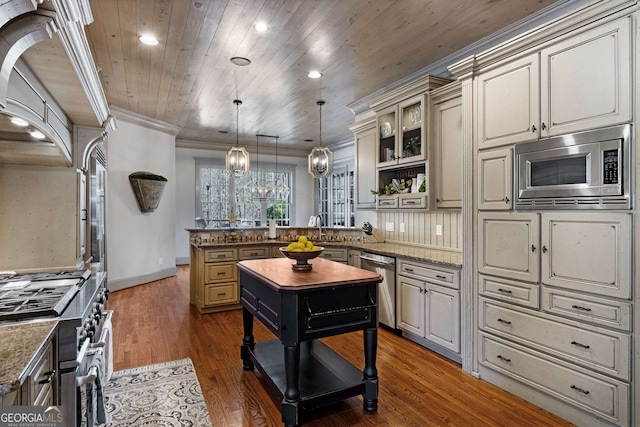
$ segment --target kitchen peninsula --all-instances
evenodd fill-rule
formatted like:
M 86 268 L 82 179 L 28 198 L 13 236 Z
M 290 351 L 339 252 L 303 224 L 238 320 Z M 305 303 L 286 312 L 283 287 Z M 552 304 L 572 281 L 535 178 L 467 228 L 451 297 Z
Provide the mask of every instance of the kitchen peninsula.
M 375 364 L 377 341 L 377 285 L 382 279 L 381 275 L 320 258 L 310 259 L 313 269 L 304 272 L 292 270 L 292 260 L 282 258 L 244 261 L 239 262 L 244 331 L 241 353 L 244 369 L 257 368 L 282 399 L 282 418 L 286 426 L 299 426 L 302 411 L 362 394 L 364 411 L 377 411 L 378 389 L 378 378 Z M 364 330 L 364 369 L 360 371 L 317 339 L 359 330 Z M 260 343 L 254 343 L 253 320 L 255 316 L 279 339 Z

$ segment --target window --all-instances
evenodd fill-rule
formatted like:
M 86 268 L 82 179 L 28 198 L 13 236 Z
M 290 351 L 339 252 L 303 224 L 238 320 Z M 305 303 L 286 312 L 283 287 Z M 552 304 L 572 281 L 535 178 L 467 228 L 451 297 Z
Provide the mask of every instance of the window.
M 317 196 L 318 210 L 321 216 L 323 224 L 330 227 L 355 227 L 354 192 L 354 173 L 352 164 L 335 165 L 332 174 L 326 178 L 317 180 Z
M 250 170 L 247 176 L 233 180 L 226 171 L 223 160 L 202 159 L 196 161 L 196 192 L 199 196 L 196 200 L 196 215 L 204 219 L 210 228 L 220 228 L 233 226 L 248 227 L 267 226 L 267 219 L 275 219 L 278 226 L 289 226 L 291 217 L 292 177 L 295 166 L 289 165 L 279 165 L 277 176 L 273 165 L 261 165 L 261 171 Z M 291 190 L 287 193 L 277 192 L 269 192 L 265 198 L 259 199 L 255 191 L 259 183 L 263 183 L 269 188 L 282 188 L 284 183 Z M 235 223 L 229 222 L 235 215 Z

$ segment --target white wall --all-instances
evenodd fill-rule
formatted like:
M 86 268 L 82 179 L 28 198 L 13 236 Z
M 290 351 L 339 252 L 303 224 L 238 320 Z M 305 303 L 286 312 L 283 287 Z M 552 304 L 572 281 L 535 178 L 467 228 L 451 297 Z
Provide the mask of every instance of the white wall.
M 203 159 L 224 159 L 226 152 L 220 151 L 183 148 L 176 148 L 175 153 L 176 177 L 176 216 L 175 239 L 176 243 L 175 254 L 176 263 L 189 263 L 189 234 L 186 229 L 195 228 L 196 196 L 195 192 L 196 178 L 196 158 Z M 296 165 L 293 185 L 292 226 L 306 226 L 310 215 L 314 212 L 313 198 L 314 194 L 313 180 L 307 171 L 307 158 L 284 156 L 278 155 L 278 163 L 282 165 L 289 164 Z M 275 156 L 266 154 L 260 154 L 260 162 L 269 163 L 275 163 Z M 251 167 L 256 166 L 256 160 L 249 147 L 251 158 Z
M 112 291 L 174 275 L 176 271 L 175 260 L 175 225 L 176 221 L 175 206 L 176 183 L 175 162 L 175 136 L 177 128 L 150 120 L 119 109 L 112 109 L 116 116 L 118 123 L 117 131 L 110 133 L 107 145 L 108 158 L 107 199 L 107 254 L 108 286 Z M 156 211 L 148 213 L 141 213 L 128 178 L 129 174 L 138 171 L 145 171 L 164 176 L 168 181 Z

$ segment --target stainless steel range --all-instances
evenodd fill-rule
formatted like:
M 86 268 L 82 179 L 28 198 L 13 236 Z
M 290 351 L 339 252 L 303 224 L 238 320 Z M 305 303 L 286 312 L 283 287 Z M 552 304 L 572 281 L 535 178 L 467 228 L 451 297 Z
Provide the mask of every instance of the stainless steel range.
M 106 343 L 99 341 L 103 335 L 102 328 L 107 314 L 105 308 L 109 293 L 105 286 L 106 273 L 100 272 L 92 274 L 87 270 L 75 270 L 50 273 L 14 274 L 8 273 L 0 274 L 0 322 L 18 321 L 41 318 L 54 317 L 58 319 L 58 396 L 55 403 L 62 407 L 66 426 L 72 427 L 80 425 L 80 387 L 87 383 L 95 380 L 96 372 L 88 369 L 88 359 L 92 349 L 103 347 Z

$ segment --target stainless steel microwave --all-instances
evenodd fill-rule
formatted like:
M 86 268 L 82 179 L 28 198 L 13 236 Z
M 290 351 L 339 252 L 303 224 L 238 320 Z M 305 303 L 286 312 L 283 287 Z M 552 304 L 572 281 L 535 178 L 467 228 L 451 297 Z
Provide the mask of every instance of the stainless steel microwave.
M 553 137 L 548 139 L 516 144 L 514 150 L 514 173 L 515 209 L 631 209 L 630 193 L 631 159 L 631 124 L 617 126 Z

